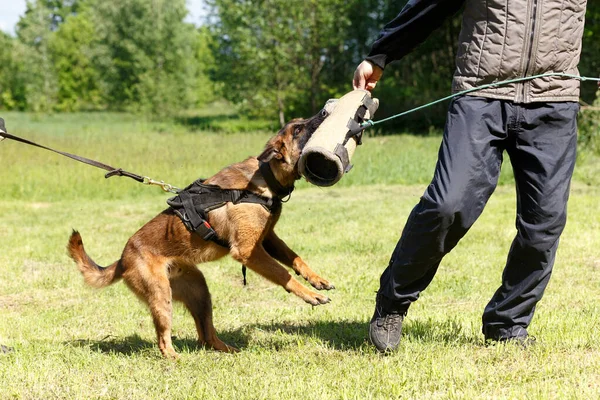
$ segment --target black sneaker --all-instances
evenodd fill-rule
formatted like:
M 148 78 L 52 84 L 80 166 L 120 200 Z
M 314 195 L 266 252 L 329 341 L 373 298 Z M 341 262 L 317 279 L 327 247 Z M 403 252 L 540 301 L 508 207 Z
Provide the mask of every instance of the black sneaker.
M 389 352 L 395 350 L 398 346 L 400 341 L 402 328 L 403 319 L 406 314 L 406 311 L 387 311 L 382 305 L 378 294 L 374 314 L 370 322 L 369 331 L 369 338 L 373 345 L 381 352 Z

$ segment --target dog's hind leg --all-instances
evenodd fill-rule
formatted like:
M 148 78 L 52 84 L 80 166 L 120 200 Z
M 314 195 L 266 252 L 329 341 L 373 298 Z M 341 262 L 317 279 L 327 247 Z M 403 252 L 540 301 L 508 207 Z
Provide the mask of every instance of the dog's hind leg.
M 305 263 L 303 259 L 299 256 L 282 240 L 272 231 L 263 239 L 263 245 L 265 249 L 271 256 L 285 265 L 293 269 L 297 274 L 302 276 L 307 281 L 315 288 L 319 290 L 325 289 L 328 290 L 336 288 L 329 281 L 323 278 L 316 273 Z
M 144 252 L 143 256 L 129 257 L 125 251 L 123 260 L 129 266 L 124 273 L 123 277 L 126 283 L 135 294 L 141 299 L 146 302 L 151 312 L 157 336 L 159 348 L 164 357 L 171 358 L 177 358 L 177 354 L 172 345 L 171 333 L 172 321 L 172 297 L 170 284 L 167 273 L 168 260 L 163 257 Z
M 226 352 L 236 352 L 237 349 L 224 343 L 218 338 L 213 324 L 212 315 L 212 306 L 211 297 L 204 277 L 201 271 L 197 269 L 195 265 L 178 262 L 173 262 L 169 269 L 169 276 L 174 300 L 183 302 L 192 315 L 194 319 L 198 335 L 198 340 L 201 345 L 207 345 L 216 350 Z

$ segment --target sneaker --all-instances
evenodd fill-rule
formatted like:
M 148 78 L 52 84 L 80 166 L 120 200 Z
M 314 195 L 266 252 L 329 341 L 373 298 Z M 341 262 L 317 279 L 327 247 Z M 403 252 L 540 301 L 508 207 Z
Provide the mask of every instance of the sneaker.
M 370 322 L 369 331 L 369 338 L 373 345 L 382 353 L 395 350 L 399 344 L 401 335 L 403 319 L 406 314 L 406 311 L 386 311 L 381 304 L 380 297 L 378 294 L 374 314 Z

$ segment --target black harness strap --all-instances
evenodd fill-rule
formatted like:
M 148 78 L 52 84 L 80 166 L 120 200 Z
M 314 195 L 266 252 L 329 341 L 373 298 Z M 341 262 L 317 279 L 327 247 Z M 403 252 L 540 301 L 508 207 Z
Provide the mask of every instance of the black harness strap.
M 282 185 L 275 177 L 273 172 L 268 162 L 259 161 L 259 169 L 269 188 L 275 195 L 280 200 L 290 195 L 294 189 L 294 186 L 287 188 Z
M 262 205 L 265 209 L 272 213 L 277 211 L 281 206 L 281 200 L 264 197 L 247 190 L 223 189 L 220 186 L 204 184 L 204 180 L 201 179 L 196 181 L 178 193 L 177 196 L 168 199 L 167 202 L 174 210 L 190 231 L 197 232 L 207 225 L 208 212 L 223 206 L 228 202 L 235 204 L 244 203 L 253 203 Z M 208 237 L 204 240 L 213 240 Z

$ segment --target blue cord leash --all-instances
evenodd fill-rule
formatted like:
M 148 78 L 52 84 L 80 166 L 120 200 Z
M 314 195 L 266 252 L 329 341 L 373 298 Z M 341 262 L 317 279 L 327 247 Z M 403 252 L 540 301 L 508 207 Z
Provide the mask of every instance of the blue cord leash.
M 408 114 L 456 97 L 464 95 L 472 92 L 490 88 L 495 88 L 503 85 L 525 81 L 540 77 L 555 76 L 566 77 L 576 79 L 583 81 L 587 80 L 600 82 L 600 78 L 595 78 L 563 73 L 544 73 L 544 74 L 512 79 L 483 85 L 470 89 L 464 90 L 434 101 L 394 115 L 377 121 L 368 120 L 362 123 L 361 127 L 366 129 L 367 128 Z

